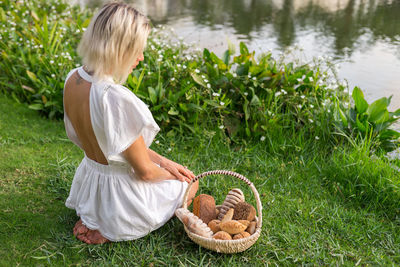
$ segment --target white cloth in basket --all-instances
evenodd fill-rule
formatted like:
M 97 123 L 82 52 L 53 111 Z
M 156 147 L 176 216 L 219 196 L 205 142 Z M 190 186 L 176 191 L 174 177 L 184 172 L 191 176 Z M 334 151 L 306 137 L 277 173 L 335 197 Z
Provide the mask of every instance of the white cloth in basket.
M 89 102 L 92 127 L 99 145 L 109 164 L 105 165 L 96 162 L 85 156 L 76 171 L 71 187 L 70 194 L 66 201 L 66 206 L 75 210 L 82 221 L 89 229 L 98 230 L 103 236 L 112 241 L 117 241 L 137 239 L 162 226 L 173 216 L 174 212 L 180 205 L 188 184 L 177 180 L 169 180 L 156 183 L 148 183 L 137 178 L 133 170 L 122 154 L 139 136 L 143 136 L 146 146 L 150 146 L 159 129 L 146 105 L 128 89 L 113 82 L 111 78 L 100 81 L 95 80 L 81 66 L 69 72 L 66 82 L 76 70 L 82 78 L 91 83 Z M 82 149 L 82 146 L 65 111 L 64 112 L 64 121 L 67 135 L 70 140 Z

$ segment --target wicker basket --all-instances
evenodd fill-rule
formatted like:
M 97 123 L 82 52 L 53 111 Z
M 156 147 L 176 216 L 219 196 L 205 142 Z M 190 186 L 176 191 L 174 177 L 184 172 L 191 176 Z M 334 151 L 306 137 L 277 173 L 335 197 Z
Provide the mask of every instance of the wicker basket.
M 252 183 L 247 178 L 240 174 L 231 171 L 221 170 L 216 170 L 212 171 L 205 172 L 195 177 L 190 183 L 185 193 L 182 207 L 187 209 L 187 203 L 188 195 L 193 183 L 202 178 L 211 175 L 219 174 L 232 176 L 246 182 L 248 186 L 252 189 L 253 194 L 255 195 L 257 206 L 256 227 L 255 233 L 248 237 L 240 239 L 234 240 L 218 240 L 210 238 L 203 237 L 193 233 L 189 231 L 184 224 L 184 228 L 186 232 L 190 239 L 201 246 L 214 251 L 221 253 L 236 253 L 241 252 L 247 249 L 255 243 L 259 237 L 261 232 L 262 222 L 262 207 L 260 199 L 258 192 Z

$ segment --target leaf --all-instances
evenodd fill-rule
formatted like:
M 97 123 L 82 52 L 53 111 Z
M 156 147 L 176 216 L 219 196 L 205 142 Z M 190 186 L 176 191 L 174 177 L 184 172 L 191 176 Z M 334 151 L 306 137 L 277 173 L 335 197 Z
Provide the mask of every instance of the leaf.
M 363 113 L 368 109 L 368 104 L 366 100 L 364 98 L 363 92 L 357 87 L 356 86 L 353 90 L 352 94 L 353 100 L 354 98 L 356 108 L 358 113 L 362 114 Z
M 356 121 L 356 125 L 359 130 L 364 133 L 365 131 L 366 133 L 367 129 L 364 124 L 362 124 L 358 118 L 358 117 L 357 115 Z
M 209 50 L 205 48 L 203 51 L 203 56 L 206 60 L 211 61 L 210 54 Z
M 223 55 L 223 59 L 222 57 L 223 62 L 227 65 L 229 64 L 230 55 L 230 51 L 228 50 L 226 50 Z
M 179 113 L 180 112 L 173 107 L 172 106 L 168 112 L 169 115 L 178 115 Z
M 149 97 L 152 103 L 155 104 L 156 104 L 157 100 L 157 95 L 155 89 L 152 87 L 148 87 L 148 89 Z
M 228 48 L 230 55 L 234 55 L 235 53 L 235 46 L 228 38 Z
M 30 92 L 35 93 L 35 90 L 32 88 L 28 86 L 24 85 L 22 85 L 22 88 Z
M 32 104 L 28 106 L 30 109 L 37 110 L 42 110 L 43 108 L 43 104 L 38 104 L 40 103 L 36 104 Z
M 26 72 L 28 76 L 32 81 L 37 82 L 38 80 L 35 74 L 34 73 L 27 70 L 26 71 Z
M 241 55 L 245 55 L 249 54 L 249 51 L 245 43 L 244 42 L 240 42 L 240 53 Z
M 191 74 L 191 75 L 194 81 L 198 84 L 206 88 L 207 87 L 206 85 L 200 77 L 201 76 L 196 75 L 198 74 L 192 73 Z
M 33 20 L 39 21 L 40 20 L 37 14 L 32 10 L 31 12 L 31 16 L 35 19 Z
M 346 117 L 344 113 L 341 109 L 342 108 L 338 108 L 340 118 L 341 118 L 342 123 L 344 127 L 348 127 L 348 122 Z
M 369 115 L 369 120 L 370 122 L 379 123 L 384 122 L 384 121 L 389 119 L 389 113 L 387 110 L 387 99 L 384 97 L 375 101 L 369 106 L 367 110 L 367 114 Z
M 254 94 L 250 102 L 250 105 L 259 106 L 261 105 L 261 103 L 257 95 L 255 94 Z

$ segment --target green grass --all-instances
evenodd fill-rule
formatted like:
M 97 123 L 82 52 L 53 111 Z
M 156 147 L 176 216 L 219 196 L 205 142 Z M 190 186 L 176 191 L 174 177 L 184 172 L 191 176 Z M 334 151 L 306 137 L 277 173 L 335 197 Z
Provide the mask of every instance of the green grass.
M 75 169 L 83 155 L 66 137 L 62 122 L 44 119 L 24 106 L 0 95 L 0 266 L 32 265 L 59 266 L 71 265 L 116 266 L 180 265 L 195 266 L 230 266 L 245 265 L 260 266 L 268 264 L 287 265 L 396 265 L 400 264 L 400 223 L 399 206 L 399 176 L 385 161 L 372 159 L 363 152 L 356 149 L 338 149 L 331 152 L 324 150 L 324 144 L 303 143 L 301 147 L 295 147 L 295 140 L 282 137 L 272 140 L 244 146 L 233 146 L 225 139 L 206 132 L 204 136 L 168 137 L 162 134 L 158 136 L 159 145 L 153 144 L 153 149 L 170 158 L 188 166 L 196 173 L 216 169 L 228 169 L 241 173 L 253 181 L 260 194 L 263 206 L 263 226 L 262 233 L 257 243 L 245 252 L 232 255 L 223 255 L 201 248 L 187 237 L 180 222 L 176 218 L 170 221 L 160 229 L 139 240 L 92 246 L 81 243 L 72 236 L 72 228 L 77 218 L 74 211 L 66 208 L 64 204 Z M 234 186 L 246 189 L 246 184 L 222 176 L 201 179 L 200 193 L 212 194 L 220 203 L 229 189 Z M 254 204 L 254 198 L 248 190 L 244 190 L 248 200 Z

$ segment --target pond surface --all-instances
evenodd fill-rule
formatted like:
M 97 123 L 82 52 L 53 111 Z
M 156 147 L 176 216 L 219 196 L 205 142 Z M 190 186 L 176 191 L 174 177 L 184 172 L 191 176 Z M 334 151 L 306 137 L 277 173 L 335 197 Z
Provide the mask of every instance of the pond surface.
M 149 16 L 153 24 L 170 26 L 188 43 L 194 42 L 199 48 L 207 48 L 220 56 L 227 49 L 228 39 L 238 47 L 239 41 L 244 41 L 250 49 L 256 51 L 256 55 L 263 51 L 271 50 L 275 56 L 289 47 L 297 45 L 304 50 L 297 56 L 304 61 L 309 61 L 314 57 L 323 56 L 332 58 L 339 68 L 338 74 L 340 79 L 347 80 L 351 89 L 355 86 L 359 86 L 364 92 L 369 103 L 381 97 L 393 95 L 390 111 L 400 108 L 400 0 L 259 0 L 130 0 L 141 12 Z M 95 0 L 76 0 L 70 2 L 93 8 L 101 5 L 107 1 Z

